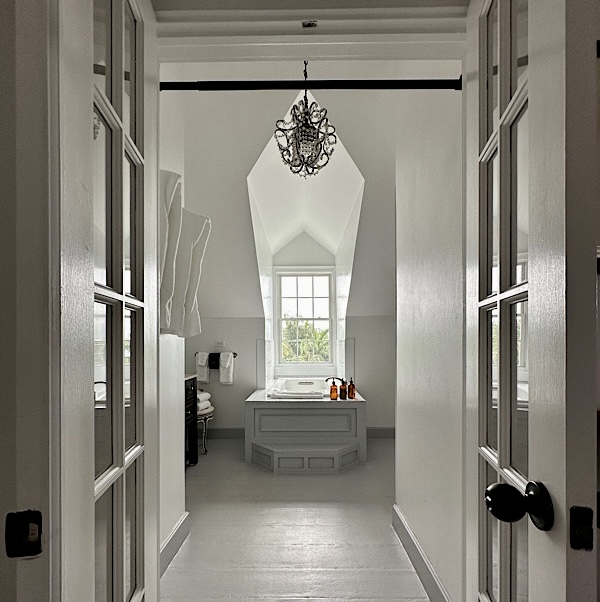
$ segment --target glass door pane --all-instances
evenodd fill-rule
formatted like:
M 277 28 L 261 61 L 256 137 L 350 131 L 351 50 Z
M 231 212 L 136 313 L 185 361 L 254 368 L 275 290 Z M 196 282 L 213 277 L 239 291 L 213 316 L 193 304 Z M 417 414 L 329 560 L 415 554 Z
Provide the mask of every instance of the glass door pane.
M 125 294 L 136 294 L 135 280 L 136 272 L 135 268 L 136 262 L 136 256 L 135 252 L 136 242 L 136 166 L 126 154 L 123 166 L 123 259 L 124 280 L 123 285 Z
M 529 124 L 527 106 L 525 106 L 511 127 L 512 186 L 511 229 L 511 283 L 519 284 L 528 280 L 529 218 Z
M 487 123 L 488 121 L 487 138 L 497 128 L 499 119 L 499 46 L 498 23 L 498 0 L 492 0 L 487 18 L 487 87 L 488 93 L 487 98 L 488 112 Z
M 529 598 L 528 593 L 528 544 L 529 520 L 525 518 L 512 524 L 512 582 L 512 600 L 516 602 L 527 602 Z
M 138 479 L 138 462 L 134 462 L 127 470 L 126 474 L 125 529 L 125 583 L 126 601 L 130 601 L 138 587 L 137 576 L 138 555 L 141 551 L 136 544 L 137 544 L 139 524 L 138 517 L 138 497 L 137 492 L 141 488 Z
M 498 450 L 498 427 L 499 405 L 499 386 L 498 381 L 499 359 L 499 316 L 497 308 L 485 311 L 486 327 L 485 339 L 486 359 L 486 371 L 487 377 L 485 381 L 485 393 L 486 405 L 485 409 L 486 421 L 486 432 L 485 443 L 491 448 L 496 451 Z
M 94 82 L 110 101 L 111 97 L 111 69 L 112 65 L 111 48 L 112 34 L 111 36 L 112 18 L 112 0 L 94 0 L 94 5 L 93 9 L 94 17 L 94 34 L 93 32 L 94 58 L 93 70 L 94 76 Z
M 499 521 L 486 511 L 485 535 L 486 549 L 486 592 L 493 602 L 499 602 L 500 574 L 500 526 Z M 498 481 L 498 476 L 495 470 L 483 460 L 485 465 L 487 486 Z
M 112 487 L 102 495 L 95 505 L 95 602 L 111 602 L 115 599 L 113 595 L 114 585 L 114 570 L 113 566 L 114 550 L 113 522 L 114 510 L 114 491 Z
M 514 94 L 518 86 L 524 80 L 528 67 L 528 0 L 512 0 L 511 13 L 511 57 L 512 93 Z
M 500 206 L 499 175 L 499 159 L 498 152 L 495 152 L 492 158 L 485 164 L 487 188 L 482 209 L 483 219 L 485 219 L 486 229 L 484 235 L 483 246 L 486 250 L 486 254 L 481 258 L 486 261 L 482 267 L 487 276 L 483 296 L 489 296 L 499 291 L 499 242 Z
M 125 309 L 124 320 L 124 333 L 123 366 L 124 388 L 125 420 L 125 446 L 127 450 L 137 442 L 137 389 L 136 385 L 137 381 L 137 365 L 138 359 L 136 353 L 137 313 L 129 309 Z
M 528 304 L 526 300 L 512 305 L 511 310 L 512 337 L 512 391 L 511 448 L 511 465 L 527 479 L 528 473 L 529 400 L 528 343 L 527 339 L 528 327 Z
M 111 284 L 111 240 L 112 218 L 111 210 L 112 190 L 112 175 L 111 171 L 112 151 L 112 132 L 109 126 L 100 113 L 94 108 L 93 143 L 93 238 L 94 262 L 94 281 L 104 285 Z
M 113 417 L 112 378 L 110 365 L 111 355 L 111 344 L 112 308 L 102 303 L 95 302 L 94 307 L 94 409 L 95 431 L 95 478 L 99 476 L 113 464 Z
M 123 121 L 125 132 L 129 134 L 132 140 L 136 142 L 136 134 L 135 130 L 136 116 L 136 21 L 132 10 L 127 0 L 125 0 L 124 5 L 124 72 L 123 89 L 124 93 L 123 104 Z

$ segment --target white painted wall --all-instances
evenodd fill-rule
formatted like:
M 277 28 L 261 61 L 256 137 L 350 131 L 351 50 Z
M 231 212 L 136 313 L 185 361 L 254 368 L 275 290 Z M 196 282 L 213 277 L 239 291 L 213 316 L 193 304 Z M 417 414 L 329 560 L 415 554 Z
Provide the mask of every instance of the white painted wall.
M 273 264 L 277 266 L 333 266 L 335 262 L 335 256 L 328 251 L 313 238 L 304 232 L 292 240 L 277 253 L 273 258 Z
M 184 421 L 184 339 L 173 335 L 159 335 L 159 386 L 160 428 L 160 544 L 164 544 L 174 528 L 185 514 Z
M 258 91 L 221 93 L 163 92 L 185 98 L 186 206 L 212 218 L 213 229 L 206 253 L 201 284 L 200 309 L 204 332 L 186 348 L 186 368 L 193 366 L 193 353 L 201 348 L 210 352 L 215 341 L 224 339 L 209 323 L 214 319 L 215 328 L 227 324 L 227 318 L 240 330 L 228 336 L 227 347 L 239 352 L 241 348 L 255 349 L 246 338 L 255 328 L 254 318 L 264 318 L 246 178 L 274 132 L 275 120 L 285 115 L 298 91 Z M 368 412 L 368 426 L 394 426 L 394 398 L 395 382 L 393 364 L 396 352 L 393 336 L 376 337 L 371 333 L 380 332 L 385 319 L 392 332 L 395 313 L 395 147 L 404 140 L 404 129 L 415 123 L 415 113 L 439 92 L 340 91 L 324 90 L 318 92 L 318 99 L 325 107 L 348 152 L 366 181 L 358 231 L 347 313 L 347 337 L 355 337 L 357 358 L 356 372 L 361 376 L 356 388 L 368 399 L 374 398 L 374 408 Z M 461 72 L 458 61 L 425 62 L 413 61 L 384 62 L 364 61 L 350 63 L 319 61 L 311 65 L 311 78 L 404 77 L 456 77 Z M 302 64 L 284 62 L 270 63 L 247 62 L 243 63 L 181 64 L 182 79 L 264 79 L 295 77 L 302 71 Z M 223 412 L 229 419 L 239 415 L 239 422 L 230 423 L 241 429 L 243 422 L 236 398 L 222 403 L 234 404 Z M 421 137 L 435 141 L 436 129 L 428 121 L 418 121 Z M 251 357 L 238 356 L 237 368 L 247 363 L 247 373 L 254 369 L 256 354 L 250 350 Z M 444 104 L 435 106 L 438 114 L 445 115 Z M 406 155 L 411 155 L 411 146 L 405 146 Z M 345 228 L 347 223 L 330 226 Z M 220 424 L 215 417 L 214 428 Z M 256 337 L 264 338 L 264 331 Z
M 463 303 L 464 295 L 463 262 L 462 145 L 461 93 L 440 92 L 433 96 L 424 97 L 422 103 L 413 107 L 412 120 L 404 129 L 404 143 L 397 148 L 396 240 L 397 246 L 397 373 L 396 436 L 396 503 L 451 598 L 457 602 L 465 599 L 462 592 L 463 557 L 462 504 L 463 380 Z
M 184 339 L 173 335 L 161 334 L 159 338 L 159 414 L 160 436 L 160 545 L 164 545 L 174 527 L 178 524 L 185 512 L 184 423 Z M 185 125 L 183 117 L 182 97 L 160 94 L 159 126 L 159 167 L 184 175 L 184 143 Z M 178 68 L 173 66 L 161 66 L 161 79 L 177 78 Z M 185 178 L 182 179 L 183 201 L 185 207 Z

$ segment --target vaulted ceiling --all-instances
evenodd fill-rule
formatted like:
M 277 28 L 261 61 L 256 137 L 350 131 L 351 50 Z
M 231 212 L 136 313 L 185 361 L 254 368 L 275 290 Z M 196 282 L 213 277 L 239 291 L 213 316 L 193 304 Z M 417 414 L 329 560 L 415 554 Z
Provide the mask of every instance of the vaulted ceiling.
M 362 193 L 364 178 L 354 163 L 339 137 L 329 164 L 314 176 L 302 177 L 292 173 L 282 161 L 275 139 L 271 136 L 248 178 L 248 185 L 251 190 L 259 215 L 252 215 L 252 219 L 260 219 L 273 256 L 302 232 L 307 233 L 330 253 L 336 255 L 358 196 Z M 309 102 L 313 102 L 316 98 L 308 91 Z M 294 101 L 296 102 L 304 95 L 302 91 Z
M 200 63 L 206 79 L 225 79 L 233 70 L 241 75 L 235 79 L 268 79 L 301 79 L 302 59 L 311 61 L 309 78 L 344 78 L 361 79 L 398 77 L 398 64 L 411 65 L 412 77 L 432 77 L 423 62 L 443 62 L 463 58 L 468 0 L 304 0 L 300 3 L 296 0 L 153 0 L 158 23 L 158 55 L 161 63 Z M 248 178 L 248 183 L 273 255 L 301 232 L 305 232 L 335 256 L 339 245 L 340 221 L 345 225 L 358 195 L 362 193 L 364 180 L 341 142 L 330 165 L 316 176 L 305 180 L 293 174 L 282 164 L 275 142 L 271 138 Z M 278 68 L 286 64 L 294 66 L 292 70 Z M 223 69 L 223 63 L 229 63 L 232 69 Z M 280 61 L 276 68 L 270 61 Z

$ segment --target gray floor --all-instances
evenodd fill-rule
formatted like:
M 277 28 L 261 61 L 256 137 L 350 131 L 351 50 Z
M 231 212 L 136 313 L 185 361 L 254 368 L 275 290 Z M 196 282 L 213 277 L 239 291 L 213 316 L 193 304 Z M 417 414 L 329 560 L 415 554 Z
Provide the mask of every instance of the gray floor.
M 369 440 L 367 463 L 356 469 L 332 476 L 274 475 L 254 466 L 244 465 L 242 440 L 218 440 L 209 440 L 209 453 L 186 472 L 186 507 L 190 513 L 191 533 L 161 580 L 161 600 L 193 601 L 252 600 L 264 602 L 309 600 L 346 601 L 358 600 L 424 602 L 428 599 L 405 552 L 391 526 L 394 484 L 393 471 L 394 444 L 392 439 Z

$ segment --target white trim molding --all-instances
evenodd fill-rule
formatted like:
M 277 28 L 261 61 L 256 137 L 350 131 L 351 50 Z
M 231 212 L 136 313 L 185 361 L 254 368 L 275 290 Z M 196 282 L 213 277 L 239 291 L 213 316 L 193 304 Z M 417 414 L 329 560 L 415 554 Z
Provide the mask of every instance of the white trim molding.
M 255 8 L 247 6 L 224 10 L 216 6 L 199 9 L 190 2 L 168 3 L 158 2 L 156 17 L 159 23 L 159 54 L 162 62 L 174 62 L 320 59 L 325 56 L 349 59 L 406 59 L 425 58 L 436 59 L 461 58 L 465 37 L 466 2 L 461 0 L 442 6 L 348 6 L 340 8 L 311 7 L 309 19 L 317 23 L 309 29 L 303 27 L 308 8 L 287 7 L 278 2 L 276 6 Z
M 397 535 L 404 547 L 431 602 L 453 602 L 451 598 L 437 574 L 433 566 L 408 523 L 406 519 L 402 514 L 398 506 L 394 503 L 392 517 L 392 526 Z
M 186 511 L 177 523 L 165 541 L 161 546 L 160 551 L 160 572 L 161 578 L 179 550 L 190 533 L 189 518 L 189 512 Z

